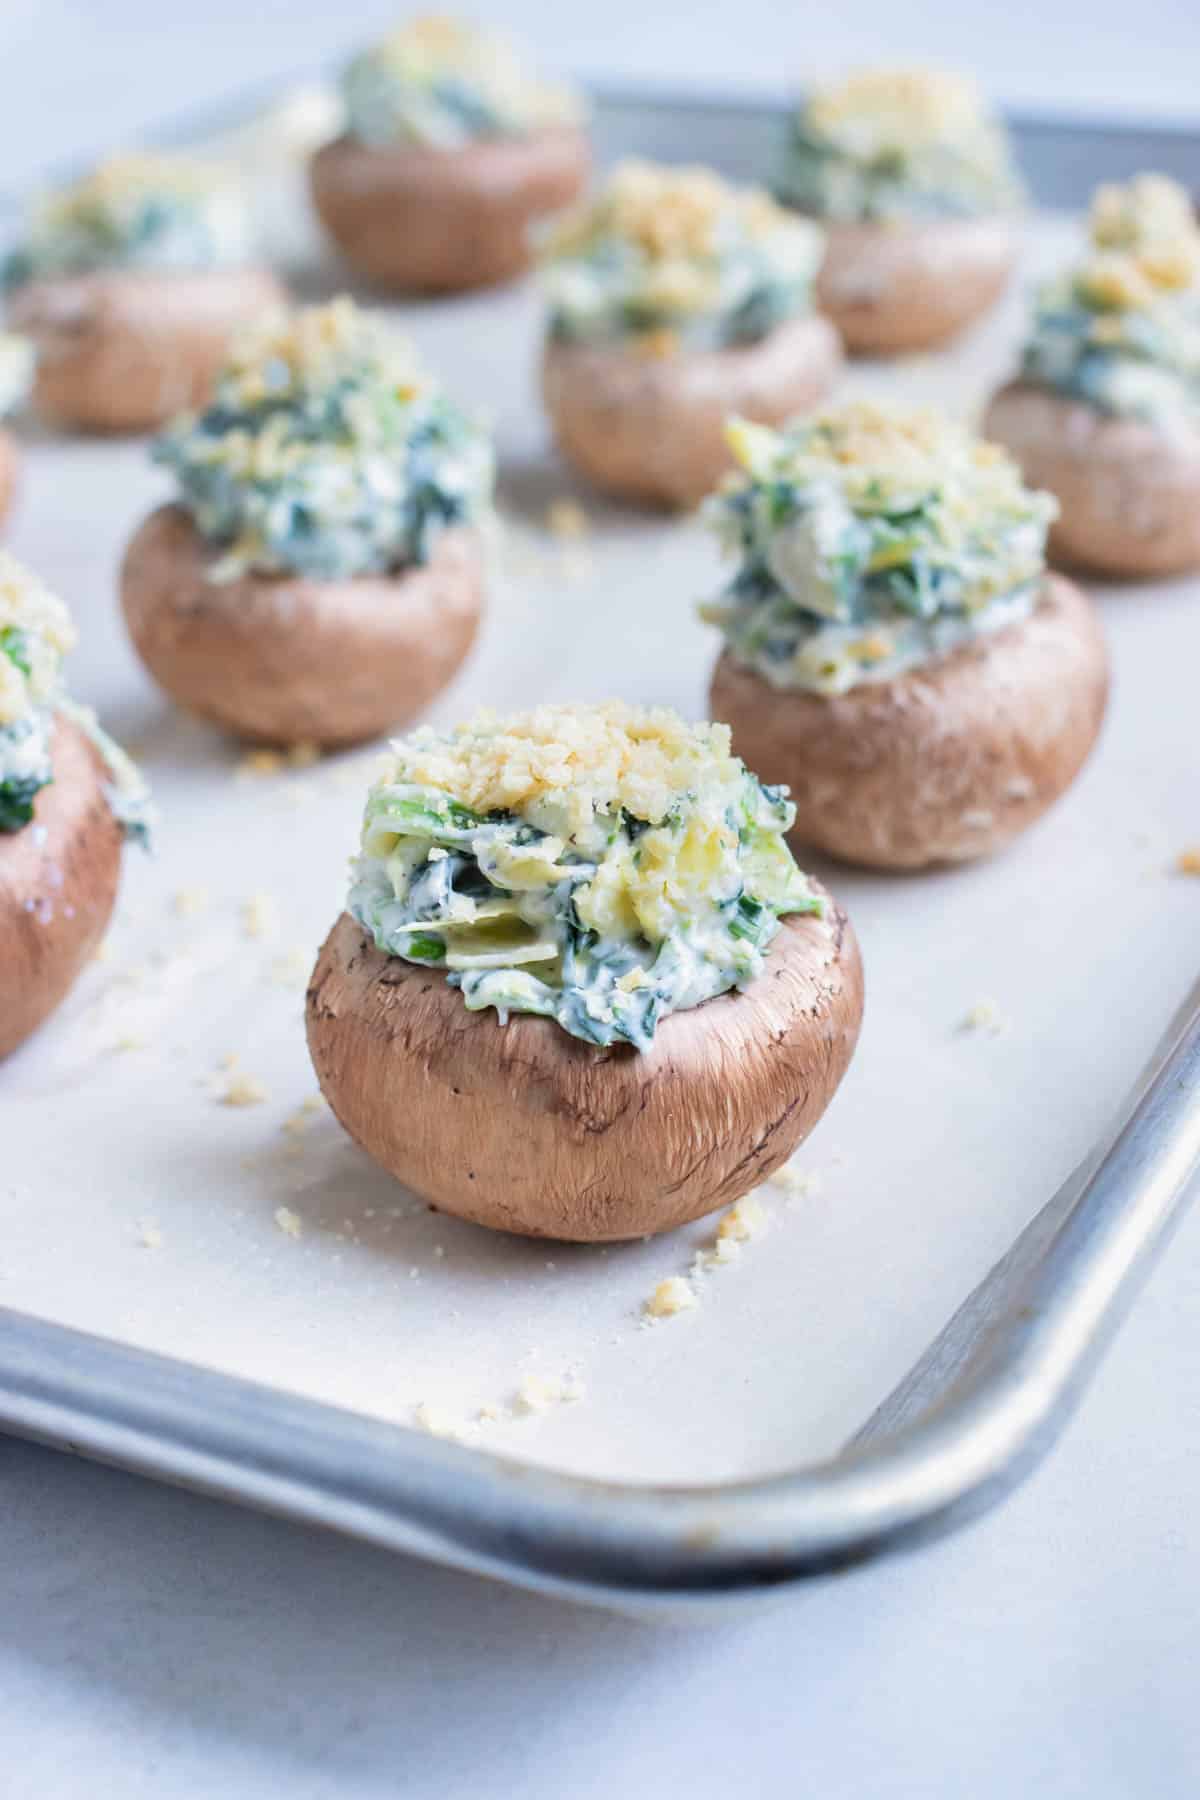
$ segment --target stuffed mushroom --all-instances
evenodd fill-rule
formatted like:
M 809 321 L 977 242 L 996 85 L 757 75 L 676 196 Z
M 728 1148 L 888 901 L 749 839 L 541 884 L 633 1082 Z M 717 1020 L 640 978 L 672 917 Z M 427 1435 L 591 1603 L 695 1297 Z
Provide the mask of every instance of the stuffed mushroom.
M 1044 543 L 1056 506 L 1051 496 L 1026 489 L 1007 454 L 933 414 L 888 412 L 857 403 L 779 433 L 735 423 L 730 434 L 744 471 L 708 504 L 709 519 L 738 567 L 719 598 L 700 611 L 726 638 L 711 686 L 711 714 L 731 724 L 735 749 L 769 781 L 791 784 L 795 805 L 794 840 L 856 863 L 896 869 L 962 861 L 992 852 L 1035 821 L 1071 784 L 1094 745 L 1105 713 L 1108 682 L 1106 650 L 1094 611 L 1077 587 L 1044 571 Z
M 370 792 L 347 904 L 320 953 L 307 996 L 308 1042 L 321 1087 L 342 1123 L 379 1163 L 440 1209 L 500 1230 L 576 1240 L 622 1239 L 665 1230 L 733 1201 L 775 1170 L 815 1125 L 843 1075 L 858 1035 L 862 1001 L 861 969 L 852 926 L 829 894 L 799 871 L 783 839 L 792 814 L 785 792 L 765 787 L 732 755 L 724 726 L 684 724 L 674 713 L 612 704 L 574 708 L 550 705 L 503 721 L 487 714 L 445 736 L 426 730 L 394 745 L 390 763 Z
M 780 199 L 821 222 L 828 237 L 816 298 L 853 352 L 889 354 L 934 348 L 956 335 L 995 304 L 1011 275 L 1017 252 L 1015 217 L 1021 194 L 1002 126 L 991 116 L 973 83 L 955 74 L 926 70 L 865 70 L 811 96 L 791 124 L 775 185 Z
M 115 901 L 124 838 L 145 835 L 149 818 L 144 787 L 132 764 L 98 726 L 92 714 L 69 699 L 61 680 L 60 663 L 75 641 L 66 606 L 11 556 L 0 552 L 0 1045 L 1 1059 L 22 1043 L 63 1000 L 104 935 Z
M 33 339 L 37 354 L 34 403 L 54 423 L 105 432 L 155 429 L 174 413 L 205 400 L 234 328 L 285 298 L 277 277 L 254 261 L 246 206 L 227 175 L 204 165 L 160 157 L 128 156 L 107 161 L 77 185 L 48 197 L 35 214 L 25 238 L 3 265 L 10 323 Z
M 32 347 L 27 340 L 11 333 L 0 332 L 0 421 L 26 399 L 32 380 L 33 360 Z M 17 481 L 20 460 L 16 442 L 6 430 L 0 429 L 0 524 L 10 509 Z
M 345 299 L 268 320 L 243 335 L 220 374 L 210 408 L 177 420 L 157 445 L 156 456 L 177 478 L 180 498 L 149 515 L 124 554 L 121 601 L 133 642 L 151 675 L 184 707 L 249 740 L 346 745 L 413 719 L 451 679 L 474 641 L 482 608 L 483 558 L 478 527 L 488 507 L 494 460 L 487 440 L 419 368 L 408 342 Z
M 1200 568 L 1200 232 L 1188 193 L 1166 177 L 1144 174 L 1123 187 L 1109 184 L 1098 189 L 1091 208 L 1089 252 L 1080 264 L 1042 287 L 1018 377 L 995 396 L 986 414 L 985 431 L 1014 454 L 1028 479 L 1056 494 L 1060 510 L 1050 535 L 1051 552 L 1066 562 L 1115 576 L 1154 577 Z
M 818 228 L 783 211 L 762 190 L 733 188 L 710 170 L 630 162 L 620 165 L 596 200 L 561 222 L 548 240 L 543 266 L 550 313 L 542 375 L 544 399 L 560 449 L 598 487 L 627 498 L 683 507 L 699 502 L 731 464 L 723 426 L 731 413 L 773 424 L 807 410 L 827 395 L 841 368 L 838 334 L 812 307 L 812 287 L 823 239 Z
M 347 129 L 317 152 L 311 163 L 311 187 L 316 211 L 353 269 L 390 289 L 436 292 L 465 290 L 511 280 L 530 264 L 530 227 L 575 199 L 586 183 L 591 162 L 582 101 L 572 89 L 537 79 L 505 41 L 450 19 L 423 16 L 352 59 L 341 79 Z

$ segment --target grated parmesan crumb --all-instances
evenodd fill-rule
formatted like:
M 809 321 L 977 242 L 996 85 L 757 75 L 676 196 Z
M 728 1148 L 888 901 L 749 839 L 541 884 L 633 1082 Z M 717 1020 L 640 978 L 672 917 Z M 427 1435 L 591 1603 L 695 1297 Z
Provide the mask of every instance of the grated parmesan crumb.
M 514 1413 L 527 1415 L 544 1412 L 554 1405 L 574 1403 L 583 1397 L 585 1390 L 583 1384 L 576 1374 L 569 1372 L 561 1377 L 526 1376 L 518 1389 L 513 1409 Z
M 743 1243 L 760 1234 L 768 1223 L 766 1210 L 754 1194 L 748 1194 L 729 1209 L 719 1223 L 716 1235 L 717 1243 L 726 1242 Z
M 266 778 L 278 775 L 286 765 L 283 753 L 275 749 L 261 748 L 250 751 L 240 759 L 235 770 L 235 778 L 241 780 Z
M 143 1220 L 138 1222 L 137 1235 L 137 1241 L 140 1247 L 151 1250 L 161 1249 L 164 1241 L 160 1228 L 154 1220 Z
M 301 1103 L 282 1123 L 281 1129 L 287 1136 L 298 1137 L 308 1130 L 315 1115 L 325 1108 L 326 1103 L 322 1095 L 312 1095 Z
M 995 1004 L 990 999 L 982 999 L 969 1009 L 960 1023 L 960 1031 L 966 1033 L 982 1033 L 993 1036 L 1000 1035 L 1004 1029 L 1004 1023 Z
M 207 908 L 210 900 L 209 891 L 200 885 L 177 890 L 172 899 L 173 911 L 177 917 L 188 918 L 197 916 Z
M 231 1107 L 243 1108 L 264 1103 L 268 1097 L 267 1091 L 264 1085 L 254 1077 L 231 1071 L 228 1082 L 218 1092 L 217 1098 L 220 1104 Z
M 275 1209 L 273 1217 L 276 1225 L 280 1232 L 296 1241 L 303 1236 L 303 1226 L 300 1217 L 286 1206 L 281 1205 Z
M 115 1053 L 125 1053 L 137 1051 L 146 1048 L 148 1040 L 144 1034 L 134 1031 L 127 1031 L 114 1040 L 112 1047 Z
M 257 892 L 247 898 L 242 907 L 243 930 L 246 936 L 255 939 L 275 935 L 279 924 L 279 908 L 273 897 L 265 892 Z
M 657 1320 L 672 1317 L 695 1307 L 698 1303 L 696 1292 L 687 1280 L 681 1277 L 673 1276 L 661 1281 L 643 1305 L 643 1311 L 648 1318 Z
M 564 498 L 551 502 L 546 515 L 546 527 L 550 534 L 561 541 L 576 541 L 587 536 L 591 527 L 591 521 L 583 506 L 576 499 Z
M 433 1436 L 453 1440 L 461 1438 L 463 1429 L 461 1425 L 447 1409 L 432 1403 L 422 1401 L 415 1405 L 413 1411 L 413 1421 L 418 1428 Z
M 521 809 L 539 800 L 565 801 L 573 821 L 589 823 L 594 808 L 624 807 L 641 820 L 663 820 L 676 800 L 709 779 L 722 780 L 733 766 L 729 727 L 718 724 L 689 724 L 667 708 L 640 708 L 616 701 L 587 706 L 547 705 L 502 719 L 485 711 L 445 736 L 425 727 L 392 744 L 392 757 L 382 776 L 383 781 L 412 783 L 446 793 L 479 813 Z
M 771 1184 L 784 1192 L 790 1202 L 806 1197 L 816 1197 L 823 1189 L 823 1176 L 817 1171 L 804 1171 L 792 1164 L 786 1164 L 770 1178 Z

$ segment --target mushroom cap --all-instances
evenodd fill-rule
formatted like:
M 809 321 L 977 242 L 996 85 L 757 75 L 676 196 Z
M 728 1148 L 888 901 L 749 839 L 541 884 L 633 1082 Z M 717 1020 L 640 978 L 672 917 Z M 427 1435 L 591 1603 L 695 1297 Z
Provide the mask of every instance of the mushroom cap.
M 1082 400 L 1019 381 L 1003 387 L 990 402 L 982 434 L 1009 449 L 1021 467 L 1026 483 L 1054 492 L 1062 509 L 1048 539 L 1052 556 L 1066 564 L 1116 576 L 1148 577 L 1172 575 L 1200 568 L 1200 431 L 1170 435 L 1139 419 L 1107 415 Z
M 790 839 L 853 863 L 888 869 L 912 869 L 989 855 L 1035 821 L 1072 783 L 1098 738 L 1108 695 L 1108 657 L 1098 618 L 1082 591 L 1061 577 L 1047 576 L 1038 606 L 1028 618 L 887 681 L 865 682 L 836 697 L 776 687 L 725 651 L 717 663 L 711 686 L 710 715 L 731 725 L 734 749 L 766 782 L 790 785 L 797 815 Z
M 783 1163 L 821 1117 L 851 1058 L 862 1017 L 862 972 L 857 943 L 845 914 L 830 901 L 826 918 L 787 917 L 768 951 L 765 971 L 743 992 L 729 992 L 663 1019 L 649 1051 L 589 1046 L 544 1017 L 517 1014 L 503 1027 L 493 1013 L 471 1012 L 442 974 L 381 953 L 350 915 L 341 915 L 320 952 L 307 998 L 308 1043 L 320 1085 L 341 1123 L 375 1160 L 437 1208 L 489 1227 L 530 1236 L 583 1241 L 619 1240 L 665 1231 L 736 1200 Z
M 175 503 L 155 510 L 139 527 L 125 553 L 119 582 L 126 623 L 141 659 L 162 688 L 184 707 L 252 741 L 337 745 L 363 741 L 412 720 L 453 677 L 474 641 L 482 609 L 483 561 L 478 534 L 463 526 L 436 535 L 428 561 L 394 573 L 322 580 L 287 574 L 248 573 L 227 582 L 213 582 L 207 574 L 215 555 L 185 508 Z
M 310 164 L 311 193 L 321 221 L 352 268 L 385 287 L 405 291 L 459 291 L 508 281 L 527 269 L 532 259 L 529 228 L 537 220 L 570 204 L 586 186 L 592 164 L 587 135 L 575 127 L 551 127 L 524 135 L 483 139 L 452 149 L 403 144 L 368 145 L 344 135 L 318 149 Z
M 17 484 L 20 465 L 20 454 L 16 441 L 9 432 L 0 429 L 0 523 L 4 520 L 10 510 Z
M 816 285 L 816 304 L 832 319 L 850 352 L 888 354 L 929 349 L 954 337 L 996 303 L 1011 277 L 1017 255 L 1016 227 L 1010 218 L 998 216 L 899 223 L 821 221 L 827 235 L 825 255 Z
M 734 464 L 724 433 L 728 418 L 735 414 L 764 424 L 779 425 L 816 405 L 835 384 L 842 362 L 839 336 L 825 318 L 813 313 L 785 322 L 756 343 L 656 357 L 627 345 L 545 344 L 542 371 L 543 398 L 562 454 L 599 488 L 638 501 L 685 507 L 699 503 Z
M 235 329 L 287 300 L 287 292 L 275 275 L 263 267 L 186 271 L 113 270 L 34 281 L 18 290 L 8 305 L 10 324 L 32 338 L 38 351 L 32 401 L 43 416 L 59 424 L 99 431 L 136 431 L 157 428 L 178 412 L 202 404 L 208 397 Z
M 76 724 L 59 716 L 52 741 L 53 781 L 35 796 L 33 823 L 16 832 L 0 834 L 0 978 L 4 990 L 0 1014 L 0 1059 L 20 1045 L 63 1000 L 102 940 L 112 912 L 119 880 L 123 833 L 103 792 L 108 776 L 97 750 Z

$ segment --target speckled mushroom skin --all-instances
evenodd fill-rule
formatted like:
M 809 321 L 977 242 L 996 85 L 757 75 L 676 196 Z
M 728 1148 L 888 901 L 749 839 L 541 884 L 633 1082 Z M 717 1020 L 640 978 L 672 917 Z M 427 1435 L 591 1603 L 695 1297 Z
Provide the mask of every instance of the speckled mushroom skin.
M 994 852 L 1041 816 L 1073 782 L 1096 742 L 1105 712 L 1109 684 L 1107 651 L 1095 612 L 1078 587 L 1051 575 L 1032 617 L 887 682 L 865 682 L 838 697 L 775 687 L 724 651 L 711 685 L 710 715 L 732 727 L 734 749 L 767 783 L 788 783 L 798 812 L 790 840 L 856 864 L 904 870 L 962 861 Z
M 183 507 L 170 504 L 153 512 L 136 532 L 125 554 L 120 578 L 122 607 L 133 642 L 150 673 L 179 704 L 251 741 L 335 745 L 362 741 L 412 720 L 452 678 L 471 648 L 482 611 L 483 567 L 480 539 L 467 527 L 438 533 L 428 562 L 398 573 L 322 581 L 290 575 L 250 574 L 215 584 L 207 573 L 216 555 Z
M 53 781 L 36 796 L 33 823 L 14 833 L 0 833 L 0 1059 L 11 1053 L 59 1006 L 98 947 L 111 917 L 119 880 L 123 833 L 103 793 L 107 776 L 98 753 L 76 725 L 60 717 L 56 722 L 52 748 Z
M 1017 256 L 1016 229 L 1008 218 L 998 217 L 896 224 L 822 221 L 828 240 L 816 287 L 817 304 L 834 322 L 848 350 L 872 355 L 927 350 L 951 340 L 996 303 L 1010 279 Z
M 832 389 L 843 361 L 837 333 L 824 317 L 810 315 L 787 322 L 756 343 L 715 350 L 656 357 L 628 346 L 546 344 L 542 370 L 543 397 L 559 445 L 566 458 L 600 489 L 634 500 L 675 507 L 691 507 L 705 497 L 734 464 L 724 433 L 730 415 L 774 426 L 813 408 Z
M 1200 568 L 1200 431 L 1169 435 L 1140 420 L 1107 416 L 1079 399 L 1016 381 L 1001 389 L 991 401 L 983 425 L 984 436 L 1007 447 L 1021 466 L 1026 483 L 1053 491 L 1062 508 L 1048 540 L 1052 556 L 1068 565 L 1117 576 L 1144 577 L 1167 576 Z
M 284 285 L 266 268 L 181 271 L 116 270 L 32 282 L 18 290 L 9 303 L 9 323 L 33 339 L 38 353 L 32 401 L 43 417 L 60 424 L 104 433 L 155 429 L 178 412 L 204 403 L 236 329 L 288 300 Z
M 403 291 L 460 291 L 511 280 L 532 262 L 531 225 L 572 202 L 586 186 L 592 162 L 587 136 L 576 128 L 558 126 L 521 136 L 485 139 L 452 150 L 409 145 L 366 145 L 344 135 L 318 150 L 309 167 L 313 201 L 324 226 L 352 267 L 381 286 Z
M 18 446 L 10 434 L 0 429 L 0 525 L 4 522 L 11 508 L 17 484 L 20 462 Z
M 441 974 L 380 953 L 350 915 L 341 915 L 322 949 L 308 990 L 308 1043 L 321 1088 L 344 1126 L 384 1168 L 440 1209 L 494 1229 L 532 1236 L 584 1241 L 620 1240 L 661 1232 L 735 1201 L 781 1165 L 814 1127 L 842 1078 L 856 1043 L 862 1013 L 862 974 L 857 943 L 845 914 L 831 901 L 826 919 L 788 917 L 770 948 L 764 973 L 743 993 L 727 993 L 662 1020 L 650 1051 L 588 1046 L 545 1018 L 516 1014 L 502 1027 L 492 1012 L 471 1013 Z

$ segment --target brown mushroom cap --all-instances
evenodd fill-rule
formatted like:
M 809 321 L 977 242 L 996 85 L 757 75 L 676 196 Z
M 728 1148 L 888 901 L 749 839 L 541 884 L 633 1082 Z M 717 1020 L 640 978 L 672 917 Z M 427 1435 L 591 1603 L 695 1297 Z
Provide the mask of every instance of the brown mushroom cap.
M 442 974 L 381 953 L 350 915 L 341 915 L 321 950 L 307 996 L 308 1043 L 320 1085 L 342 1124 L 380 1165 L 440 1209 L 489 1227 L 531 1236 L 584 1241 L 620 1240 L 665 1231 L 736 1200 L 785 1162 L 822 1114 L 852 1057 L 862 1015 L 862 974 L 857 942 L 845 914 L 829 900 L 826 918 L 790 917 L 783 921 L 761 976 L 744 992 L 730 992 L 662 1020 L 650 1051 L 589 1046 L 546 1018 L 517 1014 L 503 1027 L 493 1013 L 471 1012 Z
M 775 687 L 725 651 L 717 663 L 711 687 L 711 716 L 732 726 L 734 750 L 767 782 L 790 785 L 797 812 L 790 840 L 866 866 L 900 869 L 956 862 L 992 853 L 1035 821 L 1072 784 L 1098 737 L 1108 695 L 1108 655 L 1095 611 L 1077 587 L 1060 577 L 1049 576 L 1032 617 L 887 681 L 864 682 L 838 697 Z
M 1003 387 L 990 402 L 983 425 L 984 436 L 1010 449 L 1027 483 L 1054 492 L 1062 509 L 1048 540 L 1052 556 L 1064 563 L 1118 576 L 1148 577 L 1172 575 L 1200 568 L 1200 432 L 1167 435 L 1145 421 L 1108 416 L 1081 400 L 1018 381 Z
M 837 334 L 827 320 L 814 314 L 788 321 L 757 342 L 713 351 L 655 357 L 628 345 L 546 344 L 541 375 L 544 399 L 562 454 L 599 488 L 634 500 L 685 507 L 701 501 L 734 464 L 724 433 L 731 414 L 774 426 L 810 409 L 830 391 L 841 368 L 841 351 Z
M 572 202 L 586 185 L 592 161 L 586 135 L 574 127 L 554 127 L 519 136 L 482 139 L 458 148 L 444 149 L 404 144 L 370 146 L 345 135 L 318 149 L 310 164 L 311 195 L 322 222 L 351 266 L 380 285 L 404 291 L 459 291 L 498 283 L 517 277 L 531 263 L 530 225 Z
M 850 352 L 888 354 L 929 349 L 950 340 L 995 304 L 1010 278 L 1017 256 L 1016 226 L 1006 217 L 891 223 L 821 221 L 828 239 L 816 286 L 816 303 L 833 321 Z
M 123 833 L 103 792 L 108 776 L 97 750 L 74 723 L 59 717 L 52 741 L 53 781 L 36 795 L 33 823 L 15 832 L 0 835 L 0 1059 L 20 1045 L 64 999 L 104 936 L 113 908 L 119 879 Z
M 0 429 L 0 523 L 4 520 L 10 510 L 17 484 L 20 461 L 18 446 L 9 432 Z
M 34 340 L 38 353 L 32 400 L 42 415 L 61 424 L 99 431 L 136 431 L 157 428 L 177 412 L 205 402 L 235 329 L 287 301 L 286 289 L 266 268 L 188 271 L 115 270 L 35 281 L 19 289 L 9 303 L 9 322 Z
M 271 743 L 311 742 L 329 746 L 359 742 L 411 721 L 453 677 L 474 641 L 482 609 L 483 565 L 479 537 L 467 527 L 444 530 L 434 538 L 428 562 L 393 573 L 323 581 L 296 575 L 248 573 L 228 582 L 213 582 L 207 572 L 218 554 L 203 538 L 186 509 L 174 503 L 155 510 L 140 526 L 125 552 L 120 579 L 121 602 L 132 640 L 149 672 L 180 705 L 248 739 Z

